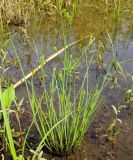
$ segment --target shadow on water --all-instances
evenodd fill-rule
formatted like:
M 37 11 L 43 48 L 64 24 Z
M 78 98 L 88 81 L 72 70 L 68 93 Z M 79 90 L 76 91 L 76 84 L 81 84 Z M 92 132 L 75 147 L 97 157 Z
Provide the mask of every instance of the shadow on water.
M 65 22 L 59 18 L 51 20 L 50 18 L 40 20 L 39 18 L 33 20 L 26 26 L 9 27 L 9 31 L 14 41 L 15 46 L 23 65 L 25 73 L 27 73 L 38 64 L 38 58 L 40 53 L 44 53 L 45 57 L 47 57 L 55 52 L 56 48 L 59 49 L 64 45 L 64 37 L 70 41 L 73 41 L 89 34 L 94 36 L 96 39 L 95 43 L 90 50 L 95 50 L 96 59 L 99 54 L 102 56 L 104 64 L 107 66 L 112 54 L 111 46 L 107 32 L 108 31 L 112 39 L 116 54 L 116 58 L 119 62 L 124 61 L 130 58 L 133 58 L 133 10 L 131 6 L 133 6 L 132 0 L 127 1 L 122 1 L 120 17 L 116 20 L 114 13 L 114 9 L 111 5 L 107 8 L 100 0 L 99 2 L 95 1 L 92 3 L 87 2 L 83 5 L 79 6 L 77 14 L 71 27 Z M 126 91 L 133 88 L 133 61 L 129 61 L 123 64 L 124 71 L 126 76 L 126 80 L 118 76 L 118 86 L 113 88 L 111 83 L 106 90 L 105 88 L 104 94 L 106 96 L 103 108 L 100 111 L 89 129 L 83 142 L 80 148 L 72 154 L 66 157 L 58 157 L 45 154 L 43 155 L 48 159 L 53 159 L 57 160 L 60 159 L 64 160 L 69 159 L 76 160 L 132 160 L 133 158 L 133 103 L 125 103 Z M 14 52 L 10 44 L 6 49 L 8 52 L 5 63 L 9 68 L 4 77 L 15 83 L 22 75 L 19 69 L 18 64 L 15 60 Z M 123 122 L 116 127 L 116 130 L 120 132 L 116 137 L 114 136 L 111 141 L 107 137 L 103 138 L 110 124 L 114 116 L 114 114 L 111 105 L 117 106 L 120 104 L 124 104 L 128 107 L 120 113 L 119 117 Z M 49 83 L 51 71 L 53 67 L 60 69 L 61 65 L 60 58 L 57 58 L 46 65 L 47 83 Z M 103 74 L 101 66 L 98 68 L 96 63 L 91 67 L 90 78 L 90 86 L 94 86 L 97 75 Z M 25 112 L 22 118 L 22 129 L 26 128 L 28 121 L 30 122 L 31 117 L 30 110 L 27 103 L 24 104 Z M 76 46 L 72 47 L 71 51 L 74 56 L 78 55 L 87 42 L 81 43 Z M 16 90 L 18 97 L 23 98 L 25 95 L 25 88 L 24 85 Z M 80 74 L 80 78 L 82 81 L 84 74 L 84 64 L 82 61 L 79 68 Z M 35 84 L 39 95 L 39 81 L 37 75 L 35 78 Z M 81 83 L 79 79 L 79 84 Z

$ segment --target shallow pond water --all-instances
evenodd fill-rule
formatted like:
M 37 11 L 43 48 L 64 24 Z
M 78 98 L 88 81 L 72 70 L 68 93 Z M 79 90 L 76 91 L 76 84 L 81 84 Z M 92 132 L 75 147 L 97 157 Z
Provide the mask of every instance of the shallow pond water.
M 37 18 L 30 22 L 28 26 L 16 26 L 10 27 L 11 37 L 13 39 L 15 47 L 23 65 L 26 74 L 38 64 L 38 56 L 43 52 L 46 58 L 55 52 L 55 46 L 58 50 L 64 46 L 64 38 L 72 42 L 87 35 L 93 35 L 96 39 L 93 46 L 88 51 L 88 55 L 91 50 L 95 50 L 94 54 L 101 54 L 105 65 L 107 66 L 112 55 L 111 45 L 109 40 L 108 33 L 111 37 L 115 52 L 117 53 L 115 58 L 120 62 L 130 59 L 133 59 L 133 0 L 128 1 L 121 1 L 121 6 L 120 17 L 116 18 L 114 12 L 114 6 L 106 7 L 104 3 L 95 1 L 91 3 L 87 0 L 85 4 L 78 7 L 77 14 L 71 27 L 65 22 L 59 18 L 58 20 L 48 18 L 44 19 Z M 126 78 L 126 79 L 118 75 L 118 84 L 114 89 L 111 84 L 105 89 L 103 94 L 105 98 L 104 104 L 88 131 L 82 144 L 77 151 L 66 157 L 57 157 L 44 153 L 44 157 L 49 160 L 53 159 L 56 160 L 60 159 L 65 160 L 67 159 L 72 160 L 132 160 L 133 158 L 133 106 L 132 102 L 126 104 L 126 91 L 133 88 L 133 61 L 130 60 L 122 64 Z M 119 131 L 118 135 L 110 142 L 107 137 L 103 138 L 112 120 L 115 116 L 111 105 L 117 106 L 122 103 L 128 107 L 122 110 L 122 112 L 118 115 L 122 122 L 117 124 L 116 130 Z M 14 83 L 22 77 L 22 76 L 17 63 L 15 64 L 14 50 L 10 44 L 7 49 L 8 53 L 7 58 L 8 62 L 12 61 L 5 77 Z M 21 124 L 23 129 L 26 128 L 28 123 L 30 124 L 31 116 L 30 109 L 25 101 L 23 105 L 25 111 L 21 119 Z M 60 59 L 58 57 L 47 64 L 45 68 L 47 75 L 47 84 L 50 80 L 50 74 L 53 67 L 60 69 L 61 65 Z M 91 66 L 90 77 L 90 86 L 95 86 L 96 77 L 103 73 L 101 69 L 96 67 L 96 63 Z M 81 50 L 87 45 L 87 40 L 71 48 L 71 53 L 75 56 L 79 55 Z M 26 90 L 24 84 L 16 90 L 17 95 L 20 99 L 24 97 L 26 99 Z M 81 81 L 77 81 L 80 85 L 84 75 L 84 62 L 80 62 L 80 66 L 79 68 Z M 38 95 L 40 90 L 39 80 L 36 75 L 35 80 L 35 85 L 38 90 Z M 32 135 L 31 139 L 36 142 L 38 137 Z M 37 135 L 36 130 L 32 134 Z M 15 126 L 16 122 L 13 122 L 13 126 Z

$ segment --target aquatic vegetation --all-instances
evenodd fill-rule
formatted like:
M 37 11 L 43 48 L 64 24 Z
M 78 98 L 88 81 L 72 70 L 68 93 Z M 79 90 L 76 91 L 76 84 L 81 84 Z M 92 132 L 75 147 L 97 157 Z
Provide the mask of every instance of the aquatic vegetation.
M 0 87 L 0 98 L 1 108 L 1 112 L 3 116 L 3 139 L 5 139 L 5 141 L 2 141 L 8 144 L 3 144 L 4 147 L 9 149 L 11 154 L 13 158 L 13 160 L 24 160 L 24 157 L 21 155 L 17 156 L 17 152 L 16 145 L 17 144 L 20 142 L 16 142 L 14 139 L 14 132 L 11 127 L 10 120 L 10 115 L 11 113 L 15 113 L 15 110 L 13 110 L 10 108 L 13 101 L 15 101 L 15 90 L 13 86 L 14 85 L 10 85 L 7 89 L 2 92 L 2 90 Z M 4 156 L 3 154 L 3 158 L 4 160 Z M 19 134 L 21 134 L 20 132 Z M 7 146 L 4 146 L 5 145 Z
M 52 0 L 46 1 L 40 0 L 36 1 L 32 0 L 28 1 L 8 0 L 1 0 L 0 5 L 0 19 L 1 19 L 8 24 L 18 25 L 22 25 L 23 24 L 27 25 L 30 20 L 35 18 L 38 16 L 39 16 L 41 20 L 49 16 L 56 18 L 56 17 L 60 16 L 66 19 L 69 24 L 72 24 L 77 12 L 78 6 L 87 5 L 87 6 L 91 6 L 91 4 L 94 4 L 95 9 L 96 8 L 98 7 L 99 11 L 103 9 L 99 7 L 101 6 L 97 6 L 95 2 L 86 1 L 86 2 L 82 0 L 81 1 L 75 0 Z M 111 1 L 105 0 L 105 6 L 103 7 L 106 7 L 106 5 L 109 9 L 111 4 L 112 7 L 111 7 L 115 14 L 116 18 L 120 18 L 121 0 L 114 0 L 113 2 Z M 103 3 L 102 0 L 101 3 Z M 112 5 L 113 3 L 113 7 Z
M 35 123 L 39 133 L 42 139 L 50 129 L 56 124 L 63 118 L 67 116 L 68 114 L 73 113 L 55 128 L 51 132 L 47 137 L 41 147 L 41 150 L 43 147 L 53 154 L 62 155 L 70 154 L 74 150 L 79 147 L 84 137 L 86 132 L 92 121 L 100 106 L 100 102 L 99 99 L 102 91 L 107 83 L 105 76 L 101 83 L 97 83 L 95 87 L 89 90 L 89 70 L 90 64 L 87 65 L 86 61 L 86 72 L 83 79 L 82 84 L 81 83 L 77 90 L 75 77 L 73 77 L 74 71 L 73 65 L 75 62 L 70 55 L 68 51 L 66 51 L 64 60 L 63 61 L 63 69 L 59 72 L 54 68 L 52 72 L 52 78 L 48 88 L 46 87 L 45 74 L 44 70 L 42 70 L 42 78 L 41 82 L 43 89 L 42 95 L 38 97 L 35 90 L 33 82 L 31 85 L 32 87 L 32 91 L 30 95 L 31 105 L 33 115 L 36 119 Z
M 1 17 L 3 20 L 5 22 L 9 24 L 9 23 L 12 24 L 19 24 L 26 23 L 29 18 L 29 17 L 31 14 L 32 8 L 33 10 L 34 4 L 32 2 L 24 1 L 26 2 L 14 0 L 6 0 L 8 1 L 2 0 L 0 3 L 0 13 Z
M 113 2 L 108 0 L 104 0 L 106 5 L 109 6 L 112 4 L 115 6 L 114 7 L 114 15 L 116 19 L 119 19 L 120 17 L 121 1 L 122 0 L 113 0 Z M 114 3 L 115 4 L 113 4 L 113 3 Z
M 24 76 L 24 80 L 26 84 L 27 88 L 28 95 L 30 103 L 33 113 L 33 117 L 39 117 L 39 120 L 41 121 L 36 120 L 35 123 L 37 126 L 37 130 L 39 126 L 42 127 L 43 129 L 39 129 L 41 138 L 42 138 L 41 145 L 38 146 L 40 152 L 40 147 L 42 150 L 42 146 L 48 138 L 49 137 L 54 133 L 55 135 L 55 131 L 53 130 L 56 130 L 54 126 L 63 126 L 65 121 L 67 121 L 68 114 L 69 115 L 74 113 L 73 108 L 70 104 L 70 97 L 68 97 L 68 102 L 69 103 L 64 106 L 64 110 L 60 111 L 61 115 L 59 115 L 59 119 L 55 121 L 51 124 L 48 122 L 46 126 L 44 124 L 46 123 L 45 120 L 47 119 L 41 119 L 44 117 L 45 113 L 46 112 L 43 112 L 42 108 L 39 109 L 39 105 L 41 107 L 41 103 L 35 104 L 38 102 L 34 91 L 34 85 L 32 86 L 33 92 L 29 92 L 28 86 L 26 80 L 27 78 L 25 77 L 23 69 L 19 58 L 15 49 L 14 47 L 15 54 L 17 59 L 18 59 L 22 72 Z M 63 72 L 59 74 L 57 79 L 60 81 L 57 86 L 56 78 L 54 70 L 53 69 L 52 81 L 51 85 L 53 85 L 51 89 L 50 87 L 51 95 L 51 99 L 53 103 L 55 100 L 55 98 L 53 95 L 54 89 L 59 88 L 57 89 L 58 95 L 61 89 L 62 98 L 61 96 L 57 97 L 56 98 L 57 99 L 61 98 L 59 103 L 62 103 L 67 102 L 67 100 L 65 99 L 63 99 L 64 102 L 61 102 L 61 99 L 65 96 L 64 93 L 66 94 L 67 92 L 67 85 L 69 85 L 71 83 L 72 79 L 71 75 L 73 72 L 73 70 L 77 65 L 82 55 L 86 53 L 82 53 L 76 60 L 71 63 L 71 56 L 68 56 L 66 52 L 63 62 L 64 60 L 64 65 Z M 71 45 L 65 45 L 65 47 L 51 56 L 48 60 L 44 61 L 44 56 L 43 58 L 40 65 L 39 64 L 39 69 L 42 69 L 43 71 L 43 65 L 47 62 L 48 62 L 53 59 L 51 57 L 55 57 L 55 55 L 59 55 L 62 51 L 67 51 L 67 47 L 68 48 L 86 38 L 83 38 L 79 40 L 72 43 L 69 44 Z M 47 103 L 47 110 L 49 114 L 50 114 L 55 111 L 54 110 L 56 108 L 49 107 L 49 100 L 48 91 L 44 88 L 44 92 L 42 96 L 42 101 L 43 99 L 44 98 Z M 78 100 L 81 96 L 85 95 L 85 92 L 81 89 L 80 89 L 78 94 L 74 99 L 74 103 L 76 103 L 76 99 Z M 80 119 L 79 114 L 81 112 L 83 112 L 82 106 L 79 106 L 79 110 L 81 110 L 77 115 L 76 113 L 75 120 L 77 116 L 79 120 Z M 93 42 L 94 40 L 91 36 L 89 41 L 88 48 Z M 97 101 L 97 96 L 96 98 L 94 94 L 91 98 L 95 98 L 95 101 Z M 87 72 L 84 81 L 85 84 L 86 79 L 88 76 Z M 97 90 L 97 95 L 99 95 L 100 90 Z M 44 85 L 44 87 L 45 87 L 45 79 L 43 79 Z M 63 74 L 65 79 L 62 79 L 62 74 Z M 90 100 L 91 102 L 91 99 L 88 99 L 88 104 Z M 88 94 L 86 98 L 89 97 L 89 92 Z M 87 110 L 87 103 L 85 109 Z M 35 72 L 32 72 L 32 77 L 34 73 Z M 34 70 L 38 71 L 38 68 Z M 43 75 L 40 77 L 44 77 L 44 73 Z M 84 84 L 80 87 L 82 88 L 84 85 Z M 14 85 L 15 89 L 17 85 Z M 66 128 L 67 131 L 70 128 Z M 51 116 L 51 115 L 49 115 L 49 119 Z M 23 80 L 19 81 L 22 82 L 23 82 Z M 63 106 L 60 108 L 63 109 Z M 65 110 L 66 110 L 68 110 L 67 113 Z M 91 103 L 95 103 L 97 102 L 93 102 Z M 40 116 L 40 114 L 44 114 Z M 23 151 L 24 153 L 24 149 L 23 147 Z M 86 121 L 85 119 L 82 120 Z M 91 116 L 93 114 L 92 112 Z M 68 122 L 70 120 L 69 118 Z M 85 123 L 84 121 L 83 125 Z M 46 129 L 44 129 L 44 128 L 46 127 Z M 51 132 L 48 131 L 52 130 L 51 131 Z M 49 133 L 49 135 L 46 134 Z M 81 138 L 80 142 L 82 140 Z M 75 105 L 77 104 L 72 104 Z M 51 112 L 52 109 L 53 111 Z M 62 121 L 63 120 L 64 118 L 64 121 Z M 55 83 L 55 87 L 54 85 Z M 40 125 L 41 122 L 41 126 Z M 45 140 L 44 138 L 45 136 Z
M 38 131 L 41 138 L 41 141 L 37 148 L 35 152 L 34 158 L 45 148 L 49 152 L 53 154 L 59 155 L 63 155 L 70 154 L 74 150 L 79 147 L 84 137 L 86 132 L 97 112 L 100 107 L 100 101 L 101 94 L 106 85 L 111 79 L 108 74 L 112 73 L 113 76 L 118 73 L 124 76 L 123 70 L 120 64 L 115 60 L 116 54 L 112 40 L 108 32 L 108 37 L 111 45 L 111 49 L 112 53 L 111 57 L 110 62 L 106 68 L 106 72 L 103 77 L 99 79 L 95 87 L 90 89 L 89 82 L 89 72 L 90 66 L 94 60 L 95 56 L 93 55 L 89 60 L 89 64 L 88 61 L 87 55 L 86 53 L 87 49 L 76 59 L 72 56 L 67 47 L 65 50 L 65 55 L 62 61 L 62 67 L 59 71 L 55 68 L 53 68 L 51 77 L 51 81 L 49 82 L 49 86 L 46 85 L 46 78 L 45 71 L 43 67 L 45 63 L 43 54 L 40 60 L 40 65 L 39 69 L 41 69 L 40 81 L 41 89 L 41 95 L 37 95 L 35 86 L 33 80 L 30 84 L 30 91 L 29 88 L 29 84 L 25 78 L 23 78 L 24 83 L 25 82 L 28 94 L 30 104 L 34 119 L 33 122 L 36 126 Z M 78 63 L 84 56 L 86 72 L 83 79 L 81 84 L 77 88 L 77 76 L 75 76 L 78 70 Z M 22 71 L 23 76 L 26 77 L 22 66 L 14 45 L 13 44 L 16 57 L 18 59 L 20 67 Z M 87 47 L 89 48 L 93 43 L 92 36 Z M 23 148 L 23 156 L 25 148 Z M 34 75 L 34 71 L 32 75 Z
M 56 0 L 44 1 L 40 0 L 38 1 L 30 0 L 32 1 L 27 1 L 9 0 L 2 0 L 0 3 L 0 19 L 3 19 L 3 21 L 9 24 L 13 24 L 17 25 L 24 24 L 22 23 L 27 24 L 27 23 L 31 18 L 34 14 L 34 17 L 39 14 L 41 15 L 41 18 L 47 15 L 57 15 L 55 14 L 64 15 L 68 15 L 65 17 L 71 17 L 75 14 L 78 1 L 77 0 L 71 1 L 72 0 L 63 1 L 65 0 L 60 0 L 54 1 Z
M 113 110 L 115 114 L 115 116 L 110 123 L 110 124 L 106 132 L 106 134 L 102 135 L 101 138 L 107 138 L 111 143 L 112 141 L 112 144 L 117 142 L 115 141 L 117 140 L 115 140 L 118 135 L 119 135 L 120 131 L 117 129 L 116 128 L 120 122 L 121 125 L 122 123 L 122 121 L 119 117 L 120 112 L 125 108 L 128 108 L 126 106 L 121 104 L 122 105 L 118 105 L 117 107 L 113 105 L 112 106 Z
M 2 110 L 3 115 L 5 124 L 6 131 L 9 145 L 11 147 L 9 147 L 14 160 L 17 160 L 17 157 L 15 148 L 12 135 L 11 130 L 10 124 L 9 121 L 9 112 L 8 110 L 15 97 L 15 94 L 14 89 L 12 84 L 10 87 L 6 89 L 2 94 L 2 91 L 0 87 L 0 98 Z
M 132 116 L 132 107 L 129 106 L 133 100 L 133 93 L 128 77 L 132 79 L 132 74 L 128 73 L 123 70 L 123 65 L 125 69 L 125 62 L 131 62 L 131 55 L 128 53 L 123 56 L 121 52 L 130 52 L 132 43 L 128 44 L 132 39 L 128 26 L 132 18 L 128 21 L 123 14 L 127 14 L 131 17 L 131 10 L 125 6 L 133 2 L 123 3 L 127 1 L 115 0 L 106 0 L 94 1 L 88 0 L 84 1 L 72 0 L 50 0 L 46 1 L 40 0 L 35 1 L 1 0 L 0 5 L 0 77 L 1 81 L 0 98 L 1 103 L 0 108 L 0 158 L 5 159 L 12 157 L 16 160 L 32 159 L 33 160 L 39 159 L 43 160 L 47 153 L 51 153 L 57 155 L 67 155 L 74 151 L 79 147 L 79 151 L 83 141 L 95 148 L 95 144 L 101 144 L 101 140 L 98 135 L 91 144 L 91 135 L 95 131 L 95 127 L 105 125 L 103 138 L 109 142 L 117 142 L 117 138 L 121 137 L 121 127 L 124 131 L 124 126 L 125 122 L 120 125 L 120 123 L 128 119 L 121 117 L 124 112 L 119 117 L 119 113 L 123 108 L 125 102 L 127 106 L 126 112 L 130 108 L 129 114 Z M 103 93 L 108 94 L 104 97 L 108 99 L 107 106 L 112 106 L 115 114 L 111 115 L 110 109 L 105 106 L 99 114 L 103 114 L 100 118 L 95 118 L 101 106 L 101 102 Z M 89 40 L 87 39 L 83 42 L 77 43 L 77 39 L 89 34 L 97 38 Z M 30 54 L 30 67 L 25 63 L 26 58 L 25 55 Z M 67 42 L 63 43 L 67 38 L 71 41 L 76 40 L 72 44 Z M 49 56 L 51 50 L 55 50 L 55 54 Z M 123 105 L 119 106 L 119 101 L 119 97 Z M 43 24 L 38 32 L 38 25 Z M 84 138 L 87 133 L 88 142 Z M 55 25 L 48 25 L 54 21 Z M 122 133 L 122 134 L 131 133 L 131 131 Z M 64 48 L 58 50 L 63 44 Z M 35 30 L 30 29 L 34 25 Z M 43 67 L 48 61 L 50 63 Z M 43 28 L 47 28 L 44 33 Z M 132 66 L 128 68 L 132 71 Z M 103 115 L 105 111 L 108 115 Z M 62 35 L 62 29 L 65 30 Z M 127 127 L 131 125 L 126 123 Z M 59 22 L 55 22 L 58 18 Z M 39 40 L 37 39 L 41 39 L 41 45 Z M 15 84 L 10 86 L 13 82 Z M 36 31 L 38 35 L 35 35 Z M 22 78 L 19 82 L 19 78 Z M 21 88 L 23 91 L 21 94 Z M 30 140 L 33 140 L 31 144 Z
M 78 0 L 72 0 L 74 1 L 69 0 L 65 2 L 64 0 L 58 0 L 60 1 L 57 0 L 55 6 L 56 9 L 58 14 L 61 16 L 64 16 L 67 20 L 67 22 L 71 25 L 74 19 L 74 18 L 76 15 L 78 3 L 79 3 Z
M 128 103 L 133 102 L 133 90 L 131 89 L 130 89 L 126 91 L 125 95 L 125 99 L 126 103 Z
M 120 11 L 121 7 L 120 9 L 121 5 L 121 0 L 114 0 L 115 10 L 115 14 L 117 19 L 121 18 L 120 17 Z
M 24 142 L 22 148 L 23 148 L 22 153 L 22 155 L 17 156 L 17 150 L 15 145 L 19 142 L 15 142 L 14 138 L 13 137 L 13 132 L 11 128 L 9 116 L 10 112 L 11 113 L 16 111 L 10 109 L 11 104 L 15 99 L 15 90 L 12 84 L 11 86 L 9 86 L 3 93 L 1 87 L 0 89 L 0 96 L 1 108 L 1 112 L 3 115 L 3 124 L 5 125 L 6 133 L 3 129 L 3 132 L 5 132 L 5 138 L 7 138 L 7 146 L 9 147 L 11 154 L 13 158 L 13 160 L 22 160 L 26 159 L 24 157 L 25 144 L 27 139 L 27 137 L 31 128 L 30 126 L 29 129 L 25 137 Z M 37 155 L 38 151 L 39 150 L 41 145 L 42 145 L 42 143 L 52 131 L 55 127 L 56 127 L 62 122 L 70 115 L 72 114 L 70 113 L 64 117 L 48 130 L 47 131 L 47 132 L 43 138 L 43 141 L 40 142 L 36 150 L 33 155 L 33 159 L 34 160 L 34 159 Z M 34 121 L 31 123 L 31 127 L 32 125 Z M 39 158 L 41 155 L 38 156 L 38 157 Z M 4 155 L 3 156 L 4 158 Z

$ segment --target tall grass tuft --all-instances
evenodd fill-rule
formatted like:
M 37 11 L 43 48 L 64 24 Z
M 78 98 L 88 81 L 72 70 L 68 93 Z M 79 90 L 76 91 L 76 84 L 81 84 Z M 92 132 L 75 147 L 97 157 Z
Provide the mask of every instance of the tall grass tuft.
M 82 82 L 78 88 L 76 85 L 76 80 L 74 76 L 75 74 L 75 70 L 78 66 L 77 64 L 77 60 L 73 60 L 71 55 L 66 51 L 64 60 L 63 61 L 63 69 L 61 69 L 59 73 L 56 68 L 53 68 L 51 79 L 51 81 L 48 87 L 46 87 L 45 72 L 46 71 L 42 70 L 42 76 L 41 83 L 43 87 L 43 92 L 41 96 L 37 96 L 35 88 L 33 82 L 32 85 L 31 101 L 32 101 L 31 105 L 33 113 L 36 117 L 36 126 L 40 135 L 42 139 L 50 129 L 62 119 L 68 115 L 68 114 L 73 113 L 49 133 L 49 134 L 46 138 L 41 148 L 43 147 L 47 149 L 47 151 L 53 154 L 60 155 L 65 155 L 69 154 L 78 147 L 81 143 L 84 137 L 86 132 L 99 108 L 99 100 L 101 93 L 104 88 L 106 84 L 106 80 L 104 77 L 102 83 L 97 83 L 94 88 L 90 89 L 89 82 L 89 71 L 91 60 L 90 62 L 86 61 L 86 71 Z M 76 63 L 76 68 L 75 65 L 75 61 Z M 78 61 L 79 63 L 79 58 Z
M 92 89 L 89 83 L 89 74 L 90 66 L 93 61 L 94 54 L 88 58 L 87 54 L 87 50 L 94 41 L 91 37 L 89 44 L 82 54 L 76 59 L 72 56 L 68 50 L 65 50 L 65 55 L 62 61 L 63 67 L 59 70 L 53 68 L 51 75 L 51 79 L 48 86 L 46 79 L 45 69 L 42 67 L 40 79 L 41 85 L 41 89 L 42 87 L 41 93 L 37 94 L 35 86 L 33 80 L 31 84 L 31 89 L 29 92 L 29 87 L 27 82 L 25 79 L 26 86 L 31 107 L 33 114 L 33 119 L 41 138 L 41 141 L 38 146 L 33 157 L 34 160 L 39 153 L 44 147 L 49 152 L 53 154 L 60 155 L 65 155 L 70 153 L 78 147 L 79 147 L 84 137 L 87 130 L 94 118 L 97 112 L 100 107 L 100 100 L 101 94 L 103 90 L 107 84 L 109 80 L 108 76 L 109 76 L 115 61 L 115 52 L 113 44 L 110 36 L 108 32 L 109 39 L 111 44 L 112 52 L 112 57 L 110 63 L 107 67 L 106 73 L 96 84 Z M 81 58 L 86 61 L 84 67 L 86 71 L 83 78 L 81 83 L 78 84 L 78 81 L 75 76 L 77 72 Z M 22 71 L 23 76 L 25 77 L 24 71 L 14 45 L 13 46 L 15 55 L 18 61 Z M 25 143 L 21 154 L 24 155 Z M 40 63 L 43 64 L 43 56 Z M 28 132 L 25 140 L 26 141 L 28 134 Z M 121 70 L 121 68 L 118 69 Z

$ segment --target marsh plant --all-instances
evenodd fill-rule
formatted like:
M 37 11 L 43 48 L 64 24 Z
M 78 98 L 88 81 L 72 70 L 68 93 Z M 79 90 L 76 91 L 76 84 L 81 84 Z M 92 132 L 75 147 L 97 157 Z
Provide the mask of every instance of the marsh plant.
M 111 142 L 113 143 L 111 144 L 115 144 L 116 142 L 116 138 L 120 133 L 122 131 L 117 128 L 119 124 L 122 124 L 122 121 L 119 117 L 119 113 L 120 115 L 121 111 L 127 108 L 126 106 L 121 104 L 122 105 L 118 105 L 117 107 L 113 105 L 112 106 L 115 116 L 113 117 L 110 123 L 106 132 L 106 134 L 102 135 L 101 138 L 106 138 Z
M 7 142 L 11 153 L 14 160 L 17 160 L 18 159 L 15 147 L 12 133 L 10 124 L 9 115 L 10 111 L 11 113 L 10 107 L 12 102 L 14 101 L 15 97 L 15 92 L 13 86 L 12 84 L 11 86 L 7 88 L 3 93 L 1 87 L 0 90 L 0 98 L 1 106 L 1 110 L 3 114 L 4 123 L 5 127 L 5 130 L 7 135 L 4 136 L 7 138 Z
M 1 0 L 0 3 L 0 19 L 3 19 L 3 21 L 9 24 L 17 25 L 24 24 L 22 23 L 27 24 L 27 22 L 32 18 L 37 16 L 35 15 L 40 15 L 41 17 L 41 18 L 45 16 L 49 16 L 62 15 L 60 16 L 64 15 L 68 18 L 73 17 L 73 16 L 76 12 L 77 6 L 78 1 L 76 0 L 38 0 L 36 1 L 32 0 L 28 1 L 16 0 Z
M 80 56 L 76 58 L 71 53 L 69 49 L 66 49 L 63 57 L 60 57 L 62 66 L 60 69 L 52 68 L 51 75 L 49 83 L 47 81 L 47 75 L 43 66 L 45 58 L 43 57 L 44 55 L 40 58 L 40 65 L 42 64 L 41 70 L 40 81 L 40 89 L 38 94 L 36 91 L 36 87 L 34 83 L 34 79 L 29 83 L 25 80 L 27 90 L 30 104 L 33 115 L 33 121 L 37 128 L 39 134 L 41 138 L 41 141 L 38 146 L 34 153 L 33 160 L 39 155 L 44 148 L 49 152 L 53 154 L 60 155 L 65 155 L 69 154 L 73 151 L 80 146 L 86 133 L 98 110 L 100 109 L 101 105 L 100 106 L 102 92 L 103 90 L 110 80 L 109 75 L 111 73 L 115 73 L 116 71 L 113 66 L 115 61 L 115 53 L 112 42 L 111 40 L 112 48 L 112 57 L 108 66 L 106 66 L 106 73 L 99 77 L 94 87 L 90 86 L 89 80 L 90 74 L 90 67 L 92 63 L 94 63 L 95 54 L 88 55 L 88 50 L 93 43 L 92 37 L 91 37 L 87 47 L 86 46 L 83 52 L 81 52 Z M 15 55 L 19 63 L 24 77 L 25 77 L 24 71 L 17 53 L 14 44 L 13 46 Z M 80 73 L 78 73 L 78 69 L 80 69 L 79 63 L 80 64 L 84 63 L 83 67 L 85 72 L 81 79 L 80 77 Z M 25 146 L 23 147 L 22 155 L 24 155 Z M 28 136 L 27 133 L 26 140 Z M 121 71 L 119 66 L 119 70 Z
M 85 134 L 100 106 L 99 103 L 100 103 L 99 99 L 102 91 L 106 84 L 106 80 L 104 77 L 102 83 L 97 83 L 93 89 L 89 89 L 89 70 L 90 64 L 89 65 L 86 59 L 86 72 L 82 81 L 82 84 L 78 84 L 79 87 L 77 87 L 77 81 L 75 77 L 73 77 L 73 73 L 75 73 L 75 69 L 73 66 L 75 62 L 66 50 L 64 61 L 63 59 L 63 69 L 59 71 L 55 68 L 53 68 L 50 85 L 46 88 L 45 71 L 42 71 L 42 78 L 41 83 L 43 87 L 43 91 L 42 95 L 38 97 L 35 90 L 34 86 L 32 83 L 31 105 L 33 113 L 36 118 L 35 124 L 42 139 L 49 130 L 63 118 L 67 116 L 68 114 L 73 113 L 55 128 L 51 132 L 47 137 L 41 147 L 41 150 L 43 147 L 53 154 L 61 155 L 65 155 L 70 153 L 78 147 L 79 147 L 84 138 Z M 89 62 L 89 63 L 93 62 L 92 61 Z
M 0 5 L 0 18 L 3 19 L 4 22 L 12 24 L 17 24 L 26 23 L 29 18 L 30 18 L 32 12 L 32 16 L 33 14 L 34 5 L 33 1 L 28 2 L 30 1 L 25 2 L 27 1 L 9 0 L 1 0 Z
M 17 146 L 18 142 L 17 143 L 14 139 L 14 133 L 12 127 L 11 129 L 10 118 L 10 114 L 15 111 L 10 108 L 12 103 L 15 102 L 16 106 L 17 104 L 15 100 L 15 90 L 12 84 L 8 88 L 3 91 L 2 90 L 0 87 L 0 100 L 1 108 L 0 113 L 4 114 L 3 115 L 3 125 L 5 125 L 1 128 L 0 133 L 2 132 L 3 134 L 3 139 L 5 139 L 3 146 L 4 146 L 2 150 L 1 151 L 6 149 L 6 154 L 7 152 L 8 148 L 13 159 L 14 160 L 25 160 L 24 156 L 25 158 L 24 152 L 26 148 L 25 143 L 26 145 L 27 137 L 32 126 L 34 121 L 32 121 L 30 126 L 24 138 L 24 142 L 22 148 L 21 147 L 22 152 L 19 151 L 18 150 L 16 146 Z M 48 131 L 45 135 L 42 140 L 38 145 L 35 151 L 34 152 L 32 160 L 35 160 L 35 158 L 38 158 L 38 160 L 44 160 L 46 159 L 42 158 L 42 152 L 41 152 L 38 154 L 40 147 L 42 144 L 42 143 L 47 137 L 53 129 L 57 127 L 57 125 L 58 125 L 66 119 L 71 113 L 67 115 L 51 127 L 50 130 L 46 130 Z M 3 154 L 1 154 L 2 159 L 4 159 L 5 155 Z M 19 156 L 18 153 L 18 151 L 19 152 Z M 30 158 L 29 156 L 28 160 Z
M 111 7 L 109 6 L 111 5 L 115 6 L 113 7 L 114 11 L 114 17 L 118 20 L 120 18 L 121 4 L 121 0 L 114 0 L 112 1 L 108 0 L 104 0 L 105 3 L 107 7 Z

